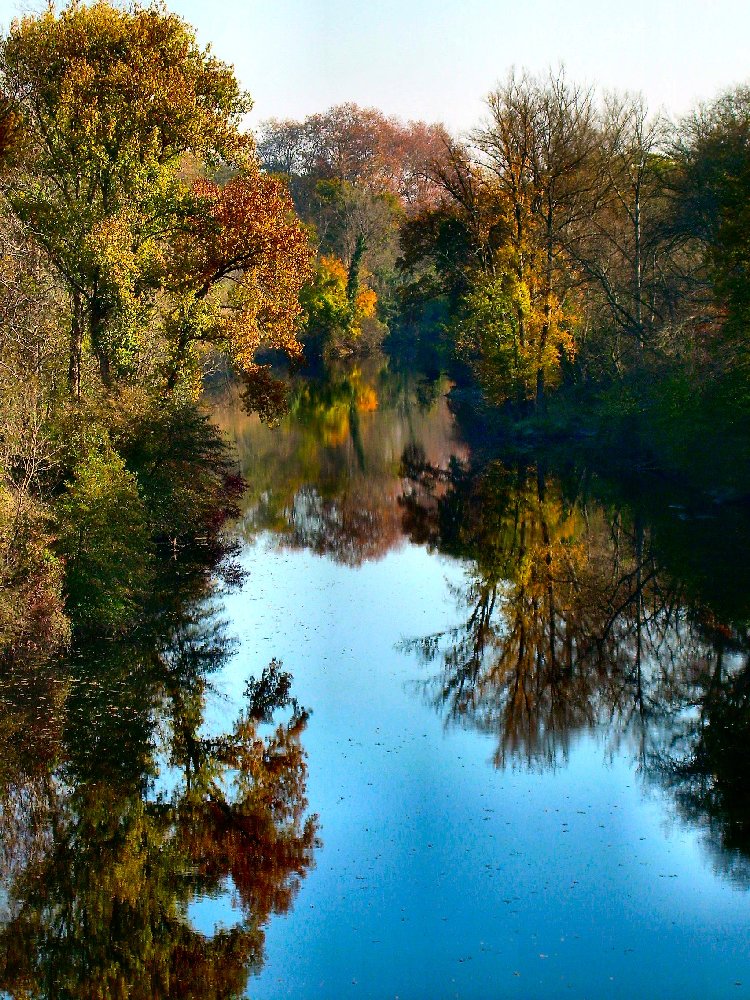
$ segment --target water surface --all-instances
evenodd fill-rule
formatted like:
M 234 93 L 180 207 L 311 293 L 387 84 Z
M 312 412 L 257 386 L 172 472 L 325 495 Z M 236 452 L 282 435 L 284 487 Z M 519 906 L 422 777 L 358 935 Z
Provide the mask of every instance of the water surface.
M 251 494 L 242 528 L 247 583 L 226 605 L 240 637 L 240 650 L 221 677 L 231 702 L 245 677 L 276 655 L 293 674 L 296 695 L 313 712 L 305 737 L 310 808 L 319 815 L 322 844 L 291 912 L 268 926 L 264 968 L 249 984 L 252 997 L 741 996 L 750 992 L 747 802 L 747 632 L 744 622 L 722 618 L 662 562 L 658 539 L 671 533 L 628 502 L 608 499 L 605 485 L 573 486 L 531 461 L 473 466 L 441 395 L 426 401 L 409 385 L 394 386 L 381 378 L 360 407 L 354 390 L 336 421 L 312 387 L 297 413 L 276 430 L 228 413 L 246 473 L 263 466 L 262 488 Z M 677 503 L 667 521 L 688 525 L 692 515 Z M 217 913 L 204 905 L 199 918 L 209 924 Z
M 686 496 L 663 482 L 602 476 L 592 461 L 569 454 L 507 458 L 468 448 L 450 411 L 447 382 L 396 376 L 375 363 L 297 384 L 289 415 L 275 428 L 247 415 L 231 390 L 216 403 L 215 416 L 233 440 L 249 487 L 235 532 L 243 578 L 231 564 L 197 569 L 177 553 L 136 633 L 114 641 L 82 636 L 66 662 L 18 662 L 0 676 L 0 990 L 13 997 L 275 998 L 729 997 L 750 995 L 750 766 L 748 512 Z

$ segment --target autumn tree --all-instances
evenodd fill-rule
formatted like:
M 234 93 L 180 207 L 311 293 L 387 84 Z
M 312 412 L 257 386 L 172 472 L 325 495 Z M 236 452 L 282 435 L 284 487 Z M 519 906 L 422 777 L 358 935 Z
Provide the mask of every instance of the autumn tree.
M 226 350 L 245 374 L 256 370 L 255 354 L 262 346 L 273 347 L 294 356 L 301 350 L 295 335 L 302 315 L 299 299 L 300 290 L 311 272 L 309 242 L 295 215 L 284 183 L 251 167 L 222 185 L 206 179 L 197 180 L 190 191 L 196 208 L 186 224 L 186 233 L 174 243 L 179 256 L 164 284 L 170 299 L 165 322 L 174 351 L 167 384 L 174 386 L 192 343 L 214 343 Z
M 258 148 L 265 169 L 288 176 L 297 211 L 314 229 L 320 255 L 340 257 L 347 269 L 350 299 L 355 300 L 359 281 L 378 293 L 380 318 L 393 309 L 403 273 L 395 268 L 399 252 L 399 231 L 406 220 L 438 205 L 441 191 L 430 166 L 442 158 L 449 142 L 443 126 L 390 119 L 377 110 L 346 103 L 299 121 L 268 121 L 263 125 Z
M 591 329 L 585 361 L 594 366 L 597 375 L 610 370 L 621 376 L 680 350 L 681 328 L 695 310 L 695 256 L 676 230 L 674 222 L 674 200 L 669 189 L 674 169 L 671 157 L 672 127 L 661 114 L 651 114 L 641 95 L 607 93 L 597 114 L 599 145 L 591 170 L 598 189 L 590 204 L 590 213 L 574 228 L 566 246 L 583 274 Z
M 312 338 L 321 340 L 326 353 L 335 356 L 344 356 L 357 353 L 367 353 L 376 345 L 372 342 L 382 335 L 382 328 L 375 316 L 377 298 L 374 291 L 358 280 L 352 280 L 352 265 L 348 270 L 340 259 L 332 255 L 323 255 L 319 260 L 313 278 L 302 291 L 301 301 L 306 313 L 305 342 Z
M 505 221 L 507 239 L 501 244 L 491 266 L 500 273 L 513 272 L 517 291 L 516 322 L 520 346 L 534 355 L 534 396 L 538 408 L 543 407 L 546 385 L 558 378 L 562 357 L 576 351 L 572 330 L 576 320 L 576 276 L 565 244 L 575 227 L 590 212 L 591 194 L 595 187 L 590 168 L 598 141 L 593 118 L 592 92 L 569 83 L 562 71 L 542 79 L 511 73 L 506 82 L 487 97 L 489 120 L 474 136 L 489 191 Z
M 315 189 L 313 215 L 320 251 L 325 254 L 335 254 L 345 262 L 355 295 L 361 269 L 366 268 L 377 288 L 383 291 L 394 273 L 398 244 L 398 228 L 402 215 L 398 202 L 392 195 L 375 193 L 344 180 L 319 181 Z
M 602 235 L 606 245 L 606 264 L 598 268 L 587 259 L 588 267 L 601 284 L 615 324 L 632 338 L 637 352 L 641 356 L 655 324 L 666 319 L 661 302 L 657 300 L 658 278 L 663 269 L 665 253 L 664 227 L 658 224 L 664 218 L 663 166 L 662 159 L 667 132 L 664 120 L 659 116 L 649 116 L 645 102 L 640 98 L 621 98 L 610 96 L 605 106 L 602 134 L 605 139 L 603 154 L 606 179 L 605 223 L 596 227 Z M 618 260 L 621 256 L 626 275 L 618 281 Z
M 407 217 L 400 231 L 400 255 L 397 265 L 400 272 L 399 300 L 402 316 L 414 329 L 418 338 L 427 335 L 432 345 L 439 345 L 447 332 L 461 356 L 473 366 L 480 380 L 494 401 L 502 401 L 509 395 L 525 396 L 523 381 L 508 369 L 496 365 L 497 357 L 491 358 L 494 345 L 502 352 L 505 348 L 495 323 L 498 313 L 488 301 L 491 314 L 482 315 L 481 300 L 496 278 L 494 262 L 498 248 L 507 244 L 509 234 L 506 214 L 489 190 L 483 168 L 466 142 L 450 139 L 445 145 L 441 159 L 432 163 L 433 177 L 443 192 L 439 203 Z M 505 301 L 508 283 L 500 295 Z M 491 376 L 493 387 L 484 377 Z M 504 283 L 499 277 L 498 289 Z
M 377 194 L 392 194 L 408 208 L 421 208 L 434 203 L 439 193 L 429 165 L 440 157 L 448 137 L 442 125 L 415 121 L 403 122 L 386 116 L 375 108 L 362 108 L 350 102 L 310 116 L 303 121 L 271 119 L 263 124 L 258 148 L 260 157 L 267 169 L 288 174 L 293 180 L 293 189 L 301 200 L 304 196 L 305 180 L 343 180 Z
M 42 253 L 8 214 L 0 209 L 0 663 L 18 660 L 35 665 L 56 652 L 70 636 L 62 605 L 63 567 L 50 551 L 54 530 L 48 500 L 49 483 L 54 481 L 61 449 L 49 421 L 56 400 L 65 395 L 64 372 L 66 345 L 58 324 L 64 313 L 57 284 L 49 272 Z
M 702 106 L 682 123 L 674 149 L 676 171 L 672 178 L 675 196 L 678 200 L 678 231 L 683 238 L 692 239 L 699 248 L 719 309 L 718 319 L 723 321 L 730 340 L 737 346 L 745 344 L 750 314 L 750 243 L 748 236 L 750 189 L 750 86 L 739 86 L 721 96 L 715 101 Z
M 402 266 L 412 270 L 429 259 L 449 292 L 460 351 L 470 361 L 494 402 L 535 400 L 538 410 L 544 407 L 546 387 L 560 381 L 564 359 L 572 360 L 577 350 L 576 331 L 581 315 L 580 269 L 570 249 L 573 238 L 589 215 L 598 193 L 594 154 L 598 143 L 592 93 L 569 83 L 562 71 L 540 79 L 514 72 L 487 99 L 489 114 L 484 124 L 472 134 L 471 143 L 447 142 L 441 160 L 432 164 L 433 177 L 443 191 L 442 203 L 408 221 L 402 233 Z
M 78 395 L 86 350 L 92 351 L 104 386 L 134 365 L 134 357 L 149 348 L 148 338 L 168 339 L 175 363 L 183 360 L 187 340 L 216 339 L 215 313 L 202 327 L 209 292 L 224 305 L 223 330 L 241 364 L 247 362 L 263 336 L 288 347 L 298 310 L 293 291 L 305 277 L 299 239 L 292 231 L 291 210 L 277 183 L 261 179 L 254 162 L 251 140 L 238 129 L 251 100 L 241 92 L 231 69 L 197 45 L 193 32 L 181 19 L 158 7 L 117 8 L 104 1 L 17 19 L 0 47 L 0 74 L 19 126 L 14 168 L 5 175 L 3 187 L 7 204 L 39 242 L 66 288 L 69 300 L 69 386 Z M 191 183 L 197 167 L 198 175 L 219 166 L 239 175 L 223 195 L 208 182 Z M 186 233 L 208 241 L 203 259 L 181 256 Z M 161 313 L 165 293 L 182 296 L 178 306 L 170 299 L 166 317 Z M 301 265 L 298 285 L 288 275 Z M 196 266 L 191 274 L 184 266 L 188 259 Z

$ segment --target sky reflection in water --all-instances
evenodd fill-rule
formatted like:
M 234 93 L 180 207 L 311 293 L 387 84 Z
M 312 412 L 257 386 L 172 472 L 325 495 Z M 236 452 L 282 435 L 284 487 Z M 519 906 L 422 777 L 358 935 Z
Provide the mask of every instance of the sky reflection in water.
M 252 997 L 384 997 L 625 996 L 700 997 L 749 995 L 747 860 L 743 805 L 731 799 L 736 786 L 729 763 L 717 803 L 706 805 L 705 763 L 714 745 L 707 737 L 694 753 L 697 716 L 725 727 L 728 705 L 742 714 L 743 692 L 726 687 L 746 659 L 743 628 L 721 625 L 654 562 L 654 530 L 626 510 L 569 497 L 551 474 L 540 485 L 538 469 L 492 471 L 468 487 L 446 472 L 451 451 L 465 461 L 468 453 L 454 440 L 443 400 L 421 409 L 404 394 L 364 411 L 321 450 L 310 444 L 325 408 L 310 407 L 278 432 L 232 417 L 247 468 L 273 448 L 279 460 L 245 519 L 247 584 L 226 606 L 240 639 L 240 651 L 221 676 L 221 685 L 233 703 L 244 677 L 277 656 L 295 677 L 295 695 L 313 711 L 305 737 L 310 808 L 320 815 L 322 846 L 290 914 L 269 923 L 265 965 L 248 992 Z M 506 665 L 496 686 L 491 667 L 507 648 L 515 609 L 533 653 L 520 684 L 537 702 L 520 717 L 527 735 L 504 741 L 513 716 Z M 451 697 L 450 670 L 466 664 L 467 649 L 454 647 L 488 587 L 497 590 L 477 661 L 463 677 L 462 701 Z M 520 561 L 527 567 L 507 588 L 504 561 L 517 556 L 519 509 L 526 526 Z M 299 496 L 314 491 L 328 509 L 300 514 Z M 548 599 L 552 582 L 555 676 L 550 675 Z M 402 538 L 402 522 L 415 538 L 429 538 L 431 549 Z M 199 919 L 210 923 L 219 914 L 203 904 Z M 467 675 L 483 696 L 466 695 Z M 717 641 L 723 680 L 716 682 Z M 739 760 L 748 759 L 738 733 Z M 613 628 L 606 609 L 619 611 Z M 371 528 L 356 548 L 364 522 Z M 604 642 L 588 641 L 608 628 Z
M 230 398 L 217 406 L 217 417 L 235 438 L 250 486 L 237 530 L 246 577 L 243 588 L 225 594 L 201 561 L 166 565 L 155 603 L 134 634 L 120 641 L 82 640 L 69 661 L 6 662 L 0 680 L 0 989 L 15 997 L 157 1000 L 188 997 L 331 998 L 725 997 L 750 995 L 747 919 L 750 905 L 750 681 L 745 568 L 750 560 L 748 518 L 741 509 L 698 510 L 695 500 L 599 478 L 579 458 L 554 469 L 550 457 L 509 461 L 473 454 L 458 439 L 441 383 L 414 382 L 374 367 L 340 372 L 324 384 L 300 383 L 281 428 L 263 427 Z

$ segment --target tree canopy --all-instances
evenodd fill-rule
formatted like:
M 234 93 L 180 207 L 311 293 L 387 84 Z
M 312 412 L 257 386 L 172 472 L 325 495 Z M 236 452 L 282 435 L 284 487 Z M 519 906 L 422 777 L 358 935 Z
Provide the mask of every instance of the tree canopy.
M 251 368 L 254 351 L 262 340 L 292 351 L 299 308 L 295 295 L 306 276 L 305 240 L 280 184 L 260 175 L 251 138 L 239 129 L 252 101 L 240 89 L 232 69 L 198 46 L 193 31 L 180 18 L 157 6 L 119 8 L 99 1 L 90 5 L 79 3 L 15 21 L 0 48 L 3 89 L 16 122 L 10 160 L 2 182 L 7 206 L 42 246 L 68 294 L 70 327 L 69 380 L 72 391 L 80 393 L 84 351 L 93 353 L 105 388 L 137 367 L 136 358 L 155 353 L 154 340 L 172 360 L 153 359 L 154 374 L 175 383 L 189 342 L 225 340 L 240 364 Z M 194 306 L 212 294 L 212 316 Z M 200 251 L 185 254 L 185 241 L 200 242 Z M 226 190 L 217 180 L 232 176 Z

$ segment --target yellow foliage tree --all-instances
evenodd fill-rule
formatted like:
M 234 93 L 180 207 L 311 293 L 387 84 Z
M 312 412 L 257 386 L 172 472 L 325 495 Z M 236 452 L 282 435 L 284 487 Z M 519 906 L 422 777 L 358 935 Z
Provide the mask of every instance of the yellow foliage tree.
M 17 19 L 0 45 L 0 71 L 14 124 L 14 140 L 5 190 L 8 205 L 46 252 L 67 290 L 70 303 L 69 383 L 72 393 L 80 394 L 82 365 L 87 350 L 94 355 L 105 388 L 135 371 L 134 356 L 145 351 L 169 356 L 166 364 L 153 366 L 173 385 L 189 344 L 205 340 L 227 346 L 243 368 L 252 368 L 254 352 L 263 342 L 295 353 L 299 286 L 306 279 L 309 253 L 281 183 L 259 173 L 251 139 L 238 128 L 252 101 L 239 88 L 232 69 L 198 46 L 190 26 L 160 6 L 120 8 L 102 0 L 91 4 L 75 2 L 58 13 L 51 5 L 43 14 Z M 225 187 L 194 177 L 218 168 L 234 177 Z
M 361 274 L 352 282 L 351 273 L 342 260 L 334 255 L 324 255 L 319 258 L 313 279 L 302 292 L 302 301 L 307 315 L 306 324 L 308 333 L 325 339 L 335 354 L 342 355 L 357 353 L 368 320 L 376 323 L 377 294 L 366 283 Z

